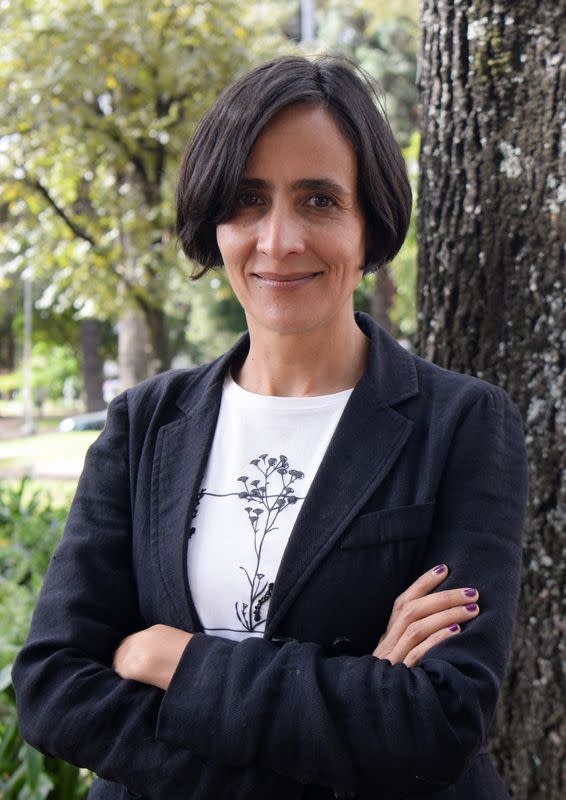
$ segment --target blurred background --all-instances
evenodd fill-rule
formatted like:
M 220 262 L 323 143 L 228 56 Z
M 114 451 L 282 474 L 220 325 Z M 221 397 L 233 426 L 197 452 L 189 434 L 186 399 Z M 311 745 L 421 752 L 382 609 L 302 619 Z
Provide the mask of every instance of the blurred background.
M 274 0 L 266 3 L 241 0 L 0 0 L 0 798 L 78 800 L 86 796 L 90 774 L 32 751 L 19 737 L 9 667 L 28 630 L 29 619 L 51 552 L 58 541 L 88 446 L 103 426 L 107 404 L 122 390 L 164 369 L 197 365 L 222 353 L 245 328 L 244 317 L 220 269 L 195 283 L 174 238 L 174 187 L 183 150 L 201 116 L 222 89 L 256 63 L 279 54 L 343 53 L 382 84 L 386 112 L 405 156 L 414 191 L 416 212 L 404 247 L 392 264 L 362 281 L 355 302 L 410 349 L 446 367 L 475 374 L 506 388 L 524 415 L 531 466 L 531 504 L 526 534 L 524 589 L 513 659 L 491 747 L 517 800 L 565 797 L 564 622 L 565 545 L 564 430 L 564 204 L 566 197 L 563 23 L 564 0 L 421 0 Z
M 262 2 L 114 2 L 1 3 L 4 69 L 0 155 L 0 435 L 12 443 L 3 445 L 0 466 L 3 476 L 75 477 L 88 436 L 43 437 L 62 427 L 68 433 L 102 427 L 106 405 L 119 391 L 169 367 L 188 367 L 219 355 L 245 327 L 245 319 L 221 271 L 194 284 L 188 278 L 190 267 L 174 239 L 174 186 L 183 150 L 198 120 L 223 87 L 260 60 L 288 52 L 341 52 L 363 67 L 383 85 L 388 115 L 416 179 L 418 150 L 416 69 L 418 25 L 416 2 Z M 409 338 L 415 331 L 416 241 L 413 227 L 403 252 L 388 272 L 365 279 L 357 295 L 358 308 L 371 312 L 396 334 Z M 20 434 L 41 433 L 34 441 L 13 441 Z

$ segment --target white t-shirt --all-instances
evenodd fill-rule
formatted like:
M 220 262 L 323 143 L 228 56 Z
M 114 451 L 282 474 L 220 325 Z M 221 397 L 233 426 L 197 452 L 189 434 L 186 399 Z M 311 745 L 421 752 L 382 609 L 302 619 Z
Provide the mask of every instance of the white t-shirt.
M 228 376 L 224 384 L 220 410 L 213 442 L 193 519 L 187 554 L 188 579 L 194 604 L 205 632 L 239 641 L 250 635 L 261 636 L 265 628 L 269 600 L 283 554 L 303 502 L 353 389 L 329 395 L 301 398 L 257 395 L 244 390 Z

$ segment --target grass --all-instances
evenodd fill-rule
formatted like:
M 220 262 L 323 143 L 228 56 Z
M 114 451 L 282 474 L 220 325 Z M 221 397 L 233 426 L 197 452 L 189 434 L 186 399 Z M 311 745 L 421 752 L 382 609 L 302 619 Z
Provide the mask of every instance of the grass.
M 31 436 L 0 440 L 0 478 L 16 478 L 27 473 L 32 477 L 61 478 L 76 479 L 81 472 L 86 452 L 89 446 L 99 435 L 99 431 L 91 431 L 63 433 L 56 431 L 52 431 Z

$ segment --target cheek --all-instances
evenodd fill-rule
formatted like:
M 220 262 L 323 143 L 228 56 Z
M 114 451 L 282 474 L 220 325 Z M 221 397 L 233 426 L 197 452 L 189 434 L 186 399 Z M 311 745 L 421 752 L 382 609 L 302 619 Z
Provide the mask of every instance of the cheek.
M 339 273 L 343 282 L 355 287 L 363 277 L 363 268 L 365 261 L 365 246 L 363 238 L 357 232 L 347 231 L 340 239 L 336 239 L 334 248 L 329 253 L 329 258 L 333 259 L 334 263 L 340 266 Z
M 225 224 L 217 225 L 216 232 L 216 236 L 217 244 L 223 259 L 223 262 L 230 261 L 229 255 L 233 249 L 233 243 L 234 239 L 233 232 L 230 225 Z
M 253 258 L 255 251 L 255 245 L 252 238 L 239 228 L 226 224 L 217 226 L 217 243 L 221 254 L 226 276 L 231 287 L 239 302 L 243 305 L 249 289 L 246 276 L 246 269 Z
M 247 254 L 254 245 L 253 234 L 246 228 L 239 226 L 226 223 L 217 226 L 216 231 L 217 244 L 225 262 L 237 263 Z
M 366 252 L 366 241 L 367 237 L 364 224 L 355 219 L 349 219 L 342 224 L 336 225 L 319 238 L 319 244 L 329 255 L 334 252 L 335 260 L 340 263 L 360 267 L 364 264 Z
M 224 258 L 224 271 L 228 282 L 236 298 L 242 306 L 245 302 L 245 284 L 242 278 L 242 271 L 234 260 L 235 259 Z

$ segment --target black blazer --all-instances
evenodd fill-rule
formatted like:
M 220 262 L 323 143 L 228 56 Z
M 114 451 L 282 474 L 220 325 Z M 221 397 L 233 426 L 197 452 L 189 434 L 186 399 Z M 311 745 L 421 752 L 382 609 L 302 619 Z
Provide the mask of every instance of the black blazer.
M 230 364 L 244 358 L 249 342 L 245 336 L 227 355 L 198 369 L 167 372 L 124 393 L 111 404 L 105 430 L 90 448 L 62 542 L 53 557 L 25 645 L 13 671 L 22 735 L 38 749 L 94 770 L 100 776 L 89 797 L 106 800 L 138 796 L 155 800 L 285 800 L 341 797 L 383 800 L 433 795 L 439 800 L 496 800 L 509 797 L 483 748 L 510 648 L 518 591 L 527 473 L 520 415 L 502 390 L 475 379 L 449 372 L 409 354 L 367 316 L 357 315 L 358 324 L 372 340 L 367 370 L 352 394 L 295 525 L 273 588 L 265 635 L 238 643 L 203 634 L 187 586 L 186 555 L 188 532 L 218 414 L 223 379 Z M 432 649 L 416 669 L 369 656 L 384 631 L 395 597 L 425 570 L 447 562 L 451 574 L 441 587 L 473 586 L 479 588 L 481 613 L 458 634 Z M 159 622 L 194 632 L 167 692 L 118 677 L 111 667 L 114 650 L 125 635 Z

